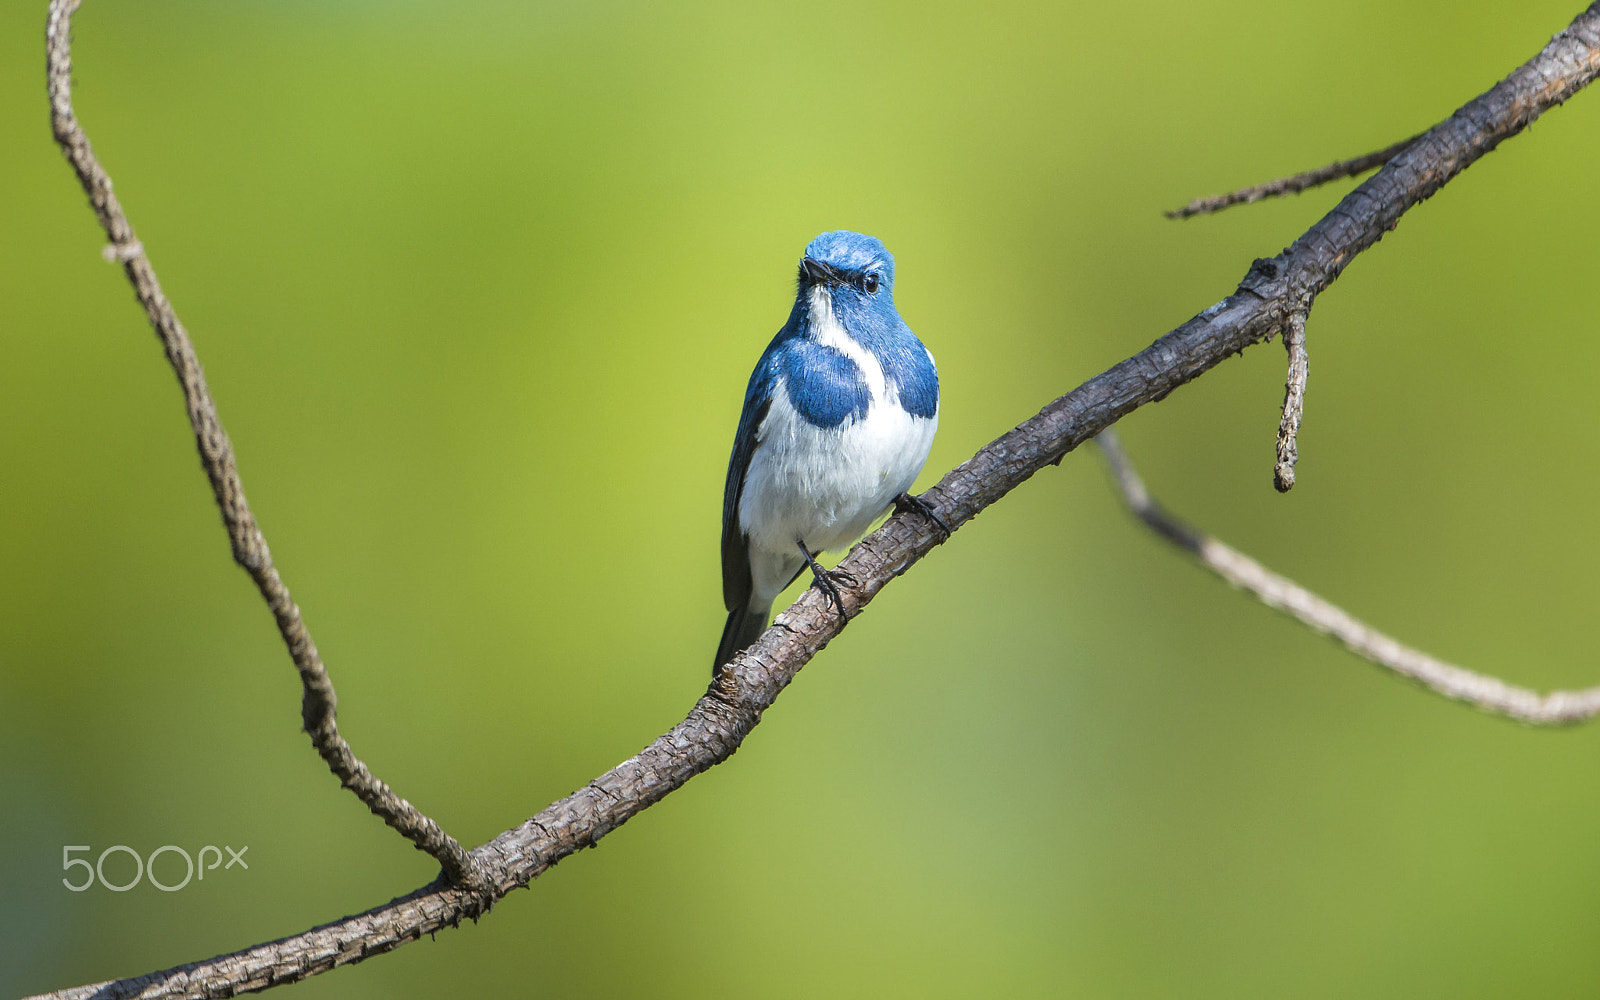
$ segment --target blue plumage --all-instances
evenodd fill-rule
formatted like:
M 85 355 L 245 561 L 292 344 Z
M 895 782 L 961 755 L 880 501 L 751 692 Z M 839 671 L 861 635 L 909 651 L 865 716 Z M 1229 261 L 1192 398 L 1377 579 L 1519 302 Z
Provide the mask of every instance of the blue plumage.
M 859 420 L 867 417 L 872 397 L 860 368 L 850 357 L 835 348 L 797 337 L 786 342 L 774 356 L 777 374 L 782 377 L 792 404 L 801 417 L 817 427 L 830 428 L 839 426 L 847 419 Z
M 893 304 L 894 260 L 878 239 L 851 232 L 822 233 L 808 245 L 800 265 L 796 301 L 787 322 L 768 345 L 749 381 L 726 480 L 722 543 L 725 608 L 730 612 L 715 663 L 719 667 L 757 638 L 767 625 L 773 600 L 819 552 L 852 542 L 911 485 L 924 464 L 938 423 L 938 379 L 932 356 L 901 319 Z

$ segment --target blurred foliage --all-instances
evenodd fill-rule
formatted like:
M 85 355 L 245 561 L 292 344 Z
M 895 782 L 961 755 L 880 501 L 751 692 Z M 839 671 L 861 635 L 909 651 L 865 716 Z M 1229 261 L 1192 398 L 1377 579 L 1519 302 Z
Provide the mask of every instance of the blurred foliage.
M 900 309 L 940 360 L 945 406 L 925 485 L 1025 416 L 1230 291 L 1250 261 L 1291 241 L 1350 185 L 1177 224 L 1159 209 L 1378 147 L 1439 119 L 1531 55 L 1577 12 L 1573 1 L 1119 4 L 369 3 L 91 0 L 76 19 L 78 110 L 204 360 L 259 517 L 340 688 L 342 728 L 372 767 L 467 843 L 480 843 L 619 761 L 677 720 L 703 688 L 722 619 L 716 550 L 724 465 L 749 367 L 788 309 L 795 257 L 815 232 L 845 226 L 878 235 L 898 254 Z M 1230 591 L 1130 523 L 1088 451 L 1037 477 L 916 568 L 808 668 L 738 755 L 471 926 L 295 988 L 295 996 L 549 995 L 1399 997 L 1593 994 L 1600 987 L 1599 730 L 1530 731 L 1421 694 Z M 169 371 L 47 130 L 41 2 L 10 0 L 0 14 L 0 863 L 0 994 L 146 972 L 298 931 L 411 890 L 436 870 L 340 790 L 298 732 L 299 686 L 262 605 L 229 558 Z M 1124 437 L 1157 494 L 1183 515 L 1423 649 L 1539 687 L 1592 683 L 1598 342 L 1593 302 L 1600 95 L 1582 94 L 1419 207 L 1320 300 L 1310 322 L 1311 377 L 1298 489 L 1281 498 L 1269 486 L 1284 356 L 1262 346 L 1124 423 Z M 62 889 L 61 846 L 248 844 L 250 863 L 174 893 Z

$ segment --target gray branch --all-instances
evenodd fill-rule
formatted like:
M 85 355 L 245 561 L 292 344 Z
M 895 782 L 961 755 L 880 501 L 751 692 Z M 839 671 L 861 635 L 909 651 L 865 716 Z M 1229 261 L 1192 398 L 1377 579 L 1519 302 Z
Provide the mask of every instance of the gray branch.
M 1294 618 L 1318 632 L 1330 635 L 1353 653 L 1447 697 L 1533 725 L 1569 725 L 1589 720 L 1600 713 L 1600 686 L 1574 691 L 1554 691 L 1544 695 L 1431 657 L 1375 629 L 1289 579 L 1273 573 L 1249 557 L 1176 518 L 1151 498 L 1112 428 L 1097 437 L 1124 502 L 1137 517 L 1161 537 L 1195 556 L 1199 563 L 1233 585 L 1251 593 L 1263 603 Z
M 120 262 L 164 347 L 166 356 L 180 383 L 200 457 L 228 533 L 234 559 L 252 578 L 273 615 L 303 684 L 302 720 L 315 748 L 344 787 L 349 788 L 377 816 L 439 861 L 453 881 L 486 894 L 487 884 L 471 855 L 431 820 L 374 775 L 339 733 L 336 720 L 337 695 L 316 647 L 275 564 L 243 490 L 231 441 L 223 428 L 193 344 L 161 288 L 153 267 L 113 191 L 112 180 L 97 160 L 74 112 L 71 99 L 70 19 L 82 0 L 51 0 L 46 29 L 48 89 L 54 137 L 74 169 L 109 240 L 106 259 Z
M 925 497 L 944 524 L 956 529 L 1040 471 L 1142 405 L 1157 401 L 1226 359 L 1281 332 L 1292 310 L 1305 308 L 1359 254 L 1396 225 L 1403 214 L 1482 156 L 1600 75 L 1600 5 L 1597 1 L 1529 62 L 1407 147 L 1286 250 L 1255 262 L 1235 292 L 1133 356 L 1064 395 L 950 472 Z M 753 646 L 725 666 L 685 719 L 642 751 L 536 815 L 472 851 L 496 899 L 528 883 L 565 856 L 589 846 L 699 773 L 728 759 L 799 670 L 845 626 L 822 594 L 808 589 Z M 442 878 L 392 902 L 309 931 L 223 956 L 139 977 L 64 990 L 55 997 L 207 997 L 268 988 L 361 960 L 481 913 L 483 898 Z M 880 591 L 946 538 L 928 517 L 896 515 L 855 547 L 839 565 L 858 583 L 840 590 L 853 619 Z M 64 10 L 72 0 L 57 0 L 51 15 L 52 77 L 57 44 L 65 58 Z M 131 247 L 132 232 L 125 228 L 112 244 Z M 98 187 L 86 182 L 98 213 L 103 209 Z M 238 496 L 218 486 L 219 499 Z M 254 534 L 253 551 L 266 552 Z
M 1298 193 L 1342 178 L 1359 176 L 1383 165 L 1421 138 L 1419 134 L 1376 151 L 1291 176 L 1237 190 L 1226 194 L 1195 199 L 1179 209 L 1167 211 L 1163 214 L 1170 219 L 1182 219 L 1201 214 L 1211 214 L 1235 205 L 1252 203 L 1266 198 Z
M 1283 334 L 1283 342 L 1289 358 L 1285 390 L 1285 398 L 1277 442 L 1277 460 L 1274 471 L 1274 486 L 1280 492 L 1288 492 L 1295 484 L 1295 467 L 1298 460 L 1298 433 L 1301 425 L 1308 372 L 1308 357 L 1305 344 L 1306 311 L 1294 310 L 1289 315 Z

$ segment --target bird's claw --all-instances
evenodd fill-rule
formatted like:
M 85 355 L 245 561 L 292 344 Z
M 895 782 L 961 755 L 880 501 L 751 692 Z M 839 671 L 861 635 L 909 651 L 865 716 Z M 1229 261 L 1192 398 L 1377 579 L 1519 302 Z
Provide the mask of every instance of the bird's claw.
M 902 493 L 893 498 L 893 505 L 898 513 L 904 513 L 908 511 L 915 511 L 931 521 L 943 534 L 946 541 L 952 536 L 953 531 L 937 514 L 933 505 L 922 497 L 912 495 L 908 493 Z
M 840 581 L 852 586 L 858 585 L 858 580 L 849 572 L 841 568 L 834 569 L 825 571 L 825 575 L 835 581 Z
M 799 543 L 799 548 L 813 574 L 813 585 L 822 591 L 826 596 L 838 609 L 841 618 L 848 620 L 849 615 L 837 582 L 844 582 L 851 586 L 857 585 L 857 580 L 850 572 L 841 569 L 823 570 L 803 543 Z
M 845 607 L 842 595 L 836 581 L 842 576 L 847 578 L 850 574 L 838 574 L 834 571 L 824 571 L 814 575 L 813 585 L 822 590 L 830 601 L 837 607 L 841 618 L 849 619 L 849 615 Z M 853 586 L 855 580 L 851 577 L 849 581 Z

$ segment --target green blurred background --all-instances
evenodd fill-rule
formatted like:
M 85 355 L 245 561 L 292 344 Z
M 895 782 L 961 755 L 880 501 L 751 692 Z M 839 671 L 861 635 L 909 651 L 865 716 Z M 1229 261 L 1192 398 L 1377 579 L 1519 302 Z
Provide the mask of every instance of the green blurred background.
M 373 768 L 467 843 L 481 843 L 629 755 L 679 719 L 703 689 L 722 618 L 717 550 L 723 470 L 749 367 L 788 309 L 796 257 L 816 232 L 844 226 L 879 235 L 899 257 L 898 305 L 941 364 L 942 424 L 923 486 L 1021 419 L 1230 291 L 1251 260 L 1289 243 L 1350 185 L 1177 224 L 1161 208 L 1376 148 L 1434 122 L 1531 55 L 1577 12 L 1577 0 L 995 4 L 90 2 L 76 19 L 78 110 L 203 358 L 259 517 L 339 687 L 343 730 Z M 1600 728 L 1537 732 L 1477 714 L 1396 681 L 1225 587 L 1129 522 L 1088 450 L 1037 477 L 919 565 L 809 667 L 737 755 L 469 927 L 296 987 L 296 996 L 568 995 L 1259 997 L 1593 995 L 1600 987 Z M 298 730 L 299 685 L 265 610 L 229 554 L 162 354 L 48 134 L 40 2 L 6 1 L 0 20 L 0 994 L 9 995 L 146 972 L 299 931 L 413 889 L 437 870 L 339 789 Z M 1582 94 L 1422 205 L 1317 303 L 1300 487 L 1284 498 L 1269 487 L 1284 354 L 1259 347 L 1122 425 L 1157 495 L 1197 523 L 1423 649 L 1542 688 L 1600 681 L 1594 656 L 1596 253 L 1600 94 Z M 248 845 L 248 863 L 174 893 L 63 889 L 61 848 Z

